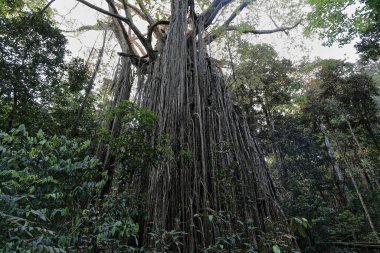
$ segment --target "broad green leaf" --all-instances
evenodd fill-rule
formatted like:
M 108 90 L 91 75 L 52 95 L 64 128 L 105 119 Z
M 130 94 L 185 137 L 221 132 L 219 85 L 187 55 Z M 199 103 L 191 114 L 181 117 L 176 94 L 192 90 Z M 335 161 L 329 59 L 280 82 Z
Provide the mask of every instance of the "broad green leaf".
M 277 245 L 273 245 L 273 247 L 272 248 L 274 253 L 281 253 L 281 250 L 279 246 Z

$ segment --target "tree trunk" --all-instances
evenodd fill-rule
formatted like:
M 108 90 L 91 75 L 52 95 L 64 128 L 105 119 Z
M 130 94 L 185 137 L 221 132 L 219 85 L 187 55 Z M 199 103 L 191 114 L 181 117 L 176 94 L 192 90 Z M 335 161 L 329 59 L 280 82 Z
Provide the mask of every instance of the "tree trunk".
M 128 59 L 121 59 L 121 63 L 116 71 L 112 85 L 113 89 L 113 96 L 110 108 L 115 108 L 121 101 L 126 100 L 130 98 L 131 89 L 133 81 L 132 75 L 131 64 Z M 112 154 L 109 145 L 101 141 L 98 146 L 97 155 L 100 159 L 102 163 L 102 169 L 107 172 L 109 178 L 106 184 L 102 190 L 102 196 L 106 194 L 110 191 L 112 184 L 112 179 L 115 172 L 115 164 L 116 154 Z M 111 138 L 116 138 L 120 136 L 122 129 L 122 122 L 120 118 L 116 115 L 111 121 L 107 120 L 105 123 L 105 127 L 109 130 Z
M 8 115 L 7 120 L 8 121 L 7 128 L 6 130 L 9 131 L 12 129 L 14 122 L 14 117 L 17 112 L 18 97 L 17 96 L 16 90 L 14 87 L 13 97 L 13 101 L 12 108 Z
M 85 95 L 80 106 L 78 113 L 78 121 L 79 121 L 81 116 L 82 116 L 86 103 L 91 92 L 94 86 L 94 83 L 100 67 L 101 62 L 103 57 L 106 41 L 107 34 L 107 30 L 105 30 L 103 40 L 102 46 L 99 52 L 96 64 L 95 63 L 95 68 L 91 77 L 85 90 Z
M 274 122 L 271 111 L 270 112 L 270 107 L 266 93 L 265 91 L 264 93 L 264 100 L 261 104 L 265 117 L 268 128 L 270 143 L 271 141 L 272 151 L 275 157 L 275 161 L 277 170 L 279 174 L 281 182 L 282 182 L 282 186 L 286 188 L 288 179 L 288 172 L 286 167 L 284 161 L 281 149 L 276 140 L 275 141 L 276 136 L 275 135 L 276 131 Z
M 110 109 L 117 107 L 122 100 L 129 100 L 131 93 L 133 81 L 132 70 L 132 65 L 130 60 L 123 57 L 119 63 L 116 70 L 112 85 L 112 97 L 110 107 Z M 109 193 L 112 187 L 113 177 L 115 173 L 116 154 L 112 153 L 109 145 L 108 145 L 102 141 L 98 144 L 97 155 L 102 163 L 102 170 L 107 171 L 108 179 L 100 194 L 103 196 Z M 123 52 L 129 52 L 128 43 L 122 28 L 122 24 L 116 18 L 112 18 L 112 29 Z M 109 131 L 111 139 L 118 138 L 122 133 L 122 121 L 117 115 L 111 120 L 106 120 L 104 124 L 106 129 Z M 128 12 L 126 10 L 126 15 L 130 17 Z M 112 8 L 109 7 L 110 11 L 113 12 Z
M 364 127 L 372 139 L 375 146 L 379 151 L 380 149 L 377 139 L 375 133 L 374 133 L 369 119 L 368 118 L 366 111 L 363 107 L 361 103 L 359 103 L 360 110 L 360 114 L 363 122 Z
M 368 169 L 364 168 L 364 170 L 363 172 L 366 179 L 369 183 L 370 184 L 372 184 L 372 180 L 375 185 L 376 185 L 377 189 L 380 189 L 380 184 L 377 178 L 375 171 L 372 166 L 371 162 L 365 157 L 363 157 L 363 150 L 362 146 L 356 136 L 352 128 L 350 121 L 344 115 L 344 118 L 349 128 L 351 134 L 356 144 L 358 149 L 359 157 L 361 158 L 363 166 L 368 166 Z M 367 170 L 371 176 L 371 179 L 368 175 Z
M 354 187 L 356 193 L 359 199 L 361 204 L 366 218 L 374 235 L 376 239 L 376 241 L 380 243 L 380 239 L 378 234 L 374 225 L 371 217 L 366 204 L 363 199 L 362 195 L 356 181 L 354 176 L 352 173 L 351 168 L 355 168 L 354 167 L 351 162 L 350 164 L 347 159 L 342 152 L 341 148 L 340 148 L 339 144 L 337 144 L 339 151 L 342 153 L 344 161 L 347 167 L 347 172 Z
M 105 30 L 104 33 L 103 41 L 102 46 L 98 54 L 98 57 L 91 77 L 85 89 L 85 92 L 84 97 L 80 105 L 77 116 L 76 121 L 73 125 L 72 128 L 72 133 L 75 137 L 78 133 L 78 127 L 84 110 L 89 97 L 94 87 L 96 77 L 98 73 L 100 67 L 104 52 L 106 41 L 107 34 L 107 30 Z
M 325 126 L 321 123 L 320 124 L 320 129 L 324 137 L 324 139 L 328 154 L 330 162 L 333 168 L 333 172 L 335 180 L 336 185 L 342 200 L 344 204 L 347 203 L 347 199 L 346 194 L 344 188 L 344 177 L 338 162 L 335 156 L 335 152 L 333 147 L 331 144 L 327 135 Z

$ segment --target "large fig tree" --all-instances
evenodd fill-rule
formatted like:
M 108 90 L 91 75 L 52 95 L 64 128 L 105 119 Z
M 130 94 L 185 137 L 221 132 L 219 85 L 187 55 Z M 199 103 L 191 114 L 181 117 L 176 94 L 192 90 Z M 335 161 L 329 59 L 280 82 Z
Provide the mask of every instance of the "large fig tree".
M 219 0 L 207 1 L 183 0 L 159 1 L 122 1 L 106 0 L 109 8 L 105 10 L 84 0 L 77 0 L 82 3 L 113 18 L 112 27 L 123 51 L 120 55 L 123 63 L 116 81 L 115 104 L 118 100 L 129 98 L 132 83 L 129 66 L 133 66 L 137 71 L 137 88 L 135 100 L 138 105 L 154 112 L 158 116 L 153 138 L 146 139 L 153 145 L 165 150 L 156 165 L 131 173 L 127 185 L 122 185 L 132 191 L 146 196 L 146 217 L 140 221 L 144 246 L 148 252 L 220 252 L 224 249 L 235 250 L 234 252 L 252 252 L 261 248 L 271 249 L 273 245 L 282 242 L 290 248 L 294 246 L 291 242 L 285 243 L 285 236 L 288 232 L 284 215 L 279 205 L 276 189 L 259 148 L 251 133 L 244 116 L 239 109 L 231 103 L 222 74 L 215 61 L 207 52 L 206 47 L 225 32 L 237 30 L 242 33 L 263 34 L 289 30 L 295 27 L 299 22 L 282 27 L 275 24 L 275 28 L 271 30 L 258 30 L 246 24 L 242 26 L 233 25 L 233 21 L 254 1 Z M 117 155 L 107 150 L 102 154 L 105 160 L 105 168 L 111 178 L 115 174 Z M 116 117 L 109 126 L 111 133 L 117 135 L 123 132 L 120 121 Z M 221 22 L 216 20 L 220 13 L 230 11 L 229 16 Z M 153 18 L 154 11 L 162 7 L 170 10 Z M 142 32 L 139 28 L 145 21 L 148 25 L 147 33 Z M 110 181 L 103 193 L 107 194 L 112 189 Z

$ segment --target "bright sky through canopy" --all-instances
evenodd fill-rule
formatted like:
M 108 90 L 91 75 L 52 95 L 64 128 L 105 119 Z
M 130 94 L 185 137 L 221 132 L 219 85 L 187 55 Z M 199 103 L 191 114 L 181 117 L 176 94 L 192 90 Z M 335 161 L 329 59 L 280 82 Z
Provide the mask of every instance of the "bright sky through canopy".
M 303 35 L 302 27 L 290 31 L 289 37 L 282 33 L 278 33 L 266 35 L 260 35 L 256 36 L 248 35 L 241 35 L 249 38 L 252 43 L 267 43 L 272 45 L 278 52 L 280 56 L 296 61 L 300 60 L 304 57 L 308 57 L 311 61 L 316 58 L 326 58 L 345 59 L 351 62 L 358 60 L 358 56 L 354 47 L 355 42 L 341 47 L 336 45 L 329 47 L 322 46 L 322 41 L 315 38 L 305 38 Z M 104 20 L 105 16 L 74 0 L 56 0 L 51 7 L 58 12 L 57 20 L 63 30 L 73 30 L 83 25 L 94 25 L 99 18 Z M 67 33 L 69 41 L 69 48 L 72 52 L 74 56 L 78 55 L 86 58 L 86 53 L 94 44 L 100 33 L 97 31 L 90 31 L 78 35 L 77 33 Z M 90 1 L 95 4 L 107 10 L 106 1 Z M 261 24 L 262 27 L 270 27 L 274 25 L 269 23 L 267 24 Z M 75 27 L 68 28 L 67 24 L 76 24 Z M 263 22 L 270 22 L 269 19 Z M 100 38 L 97 42 L 100 43 Z

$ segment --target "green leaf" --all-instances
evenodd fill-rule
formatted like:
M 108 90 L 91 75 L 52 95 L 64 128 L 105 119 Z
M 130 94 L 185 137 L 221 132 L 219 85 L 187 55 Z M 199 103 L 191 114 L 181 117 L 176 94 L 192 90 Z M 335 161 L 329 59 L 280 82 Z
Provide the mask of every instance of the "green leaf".
M 272 248 L 274 253 L 281 253 L 280 247 L 277 245 L 273 245 L 273 247 Z
M 31 214 L 32 213 L 38 217 L 40 219 L 44 221 L 47 221 L 47 219 L 45 215 L 41 212 L 38 210 L 31 210 Z

